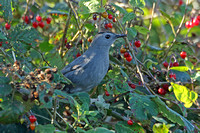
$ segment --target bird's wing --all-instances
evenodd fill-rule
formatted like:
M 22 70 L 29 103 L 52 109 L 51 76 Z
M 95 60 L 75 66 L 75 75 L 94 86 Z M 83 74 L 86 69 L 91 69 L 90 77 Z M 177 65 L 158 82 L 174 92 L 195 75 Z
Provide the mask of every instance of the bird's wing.
M 84 66 L 88 63 L 88 59 L 85 58 L 87 57 L 81 56 L 80 57 L 76 59 L 72 62 L 66 66 L 61 70 L 62 74 L 64 75 L 68 73 L 76 70 L 80 68 L 80 67 L 83 68 L 84 68 Z

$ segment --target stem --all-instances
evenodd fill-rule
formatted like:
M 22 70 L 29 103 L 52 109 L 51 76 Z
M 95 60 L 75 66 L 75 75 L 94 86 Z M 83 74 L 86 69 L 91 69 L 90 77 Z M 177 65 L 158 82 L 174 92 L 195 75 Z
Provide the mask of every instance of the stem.
M 68 30 L 69 25 L 71 18 L 72 10 L 70 7 L 69 12 L 69 13 L 66 23 L 63 36 L 61 46 L 61 51 L 60 49 L 61 53 L 60 51 L 61 58 L 65 57 L 63 55 L 63 50 L 64 48 L 66 35 Z

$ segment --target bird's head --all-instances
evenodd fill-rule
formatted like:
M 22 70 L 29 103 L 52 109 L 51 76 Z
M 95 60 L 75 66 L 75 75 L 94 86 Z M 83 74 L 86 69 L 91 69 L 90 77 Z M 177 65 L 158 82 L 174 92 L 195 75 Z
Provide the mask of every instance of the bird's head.
M 110 32 L 99 32 L 95 37 L 91 45 L 93 46 L 102 47 L 100 46 L 105 47 L 110 47 L 114 42 L 117 38 L 125 37 L 127 35 L 125 34 L 117 34 Z

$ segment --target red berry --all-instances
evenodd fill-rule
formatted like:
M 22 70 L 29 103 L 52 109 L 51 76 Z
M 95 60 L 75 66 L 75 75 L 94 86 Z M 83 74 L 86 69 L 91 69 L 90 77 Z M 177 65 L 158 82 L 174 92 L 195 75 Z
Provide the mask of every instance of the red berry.
M 30 129 L 33 130 L 35 130 L 35 123 L 31 123 L 30 125 Z
M 46 18 L 47 25 L 48 24 L 52 23 L 51 22 L 51 18 L 50 17 Z
M 81 56 L 82 55 L 78 52 L 76 56 L 77 57 Z
M 127 123 L 129 125 L 133 125 L 133 121 L 132 120 L 128 120 Z
M 126 58 L 126 59 L 129 63 L 132 59 L 132 57 L 131 56 L 127 57 Z
M 164 88 L 160 88 L 159 87 L 158 92 L 160 95 L 165 95 L 166 94 L 166 90 L 162 89 Z
M 9 30 L 11 28 L 11 24 L 6 23 L 5 26 L 6 30 Z
M 200 22 L 200 15 L 198 15 L 197 18 Z
M 65 45 L 67 49 L 70 49 L 72 46 L 68 43 Z
M 193 27 L 193 25 L 191 21 L 187 21 L 185 24 L 185 27 L 188 28 L 188 29 Z
M 135 43 L 134 43 L 137 48 L 139 48 L 141 46 L 141 42 L 138 40 L 139 41 L 135 41 Z
M 113 22 L 116 22 L 116 18 L 113 18 Z
M 45 26 L 43 21 L 41 21 L 37 24 L 42 28 Z
M 199 21 L 199 20 L 195 18 L 195 20 L 194 18 L 192 22 L 193 26 L 198 26 L 200 22 Z
M 109 19 L 112 19 L 113 17 L 110 13 L 108 16 Z
M 67 42 L 67 38 L 65 38 L 65 45 Z
M 28 16 L 25 16 L 24 20 L 26 24 L 29 24 L 30 23 L 29 18 Z
M 172 73 L 171 74 L 170 72 L 169 77 L 172 78 L 176 79 L 176 75 Z
M 0 48 L 2 46 L 2 42 L 0 42 Z
M 93 20 L 97 20 L 97 15 L 95 13 L 93 16 Z
M 106 89 L 105 94 L 107 96 L 109 96 L 110 95 L 108 91 Z
M 108 28 L 112 28 L 113 24 L 112 23 L 108 23 L 107 27 L 108 25 Z
M 181 58 L 184 59 L 185 59 L 185 58 L 187 55 L 188 54 L 184 51 L 183 50 L 180 54 Z
M 179 66 L 179 63 L 178 62 L 174 62 L 173 65 L 174 67 Z
M 179 5 L 180 7 L 183 3 L 183 0 L 179 0 Z
M 36 20 L 40 22 L 42 19 L 42 17 L 40 16 L 36 16 Z
M 169 64 L 167 64 L 169 63 L 165 61 L 164 63 L 163 61 L 163 65 L 166 69 L 167 68 Z
M 133 89 L 137 88 L 136 87 L 133 83 L 129 82 L 128 81 L 128 85 Z
M 79 44 L 82 44 L 82 38 L 79 42 Z
M 106 28 L 104 29 L 109 29 L 108 24 L 107 22 L 104 26 Z
M 35 29 L 36 28 L 38 27 L 38 23 L 37 22 L 33 22 L 32 25 Z
M 140 81 L 137 83 L 140 85 L 142 85 L 142 82 Z
M 29 116 L 29 119 L 32 124 L 33 122 L 37 121 L 37 119 L 34 115 L 30 115 L 32 116 Z
M 129 52 L 125 52 L 124 55 L 125 58 L 130 56 Z
M 163 89 L 167 91 L 169 86 L 168 84 L 164 84 L 162 85 Z
M 120 53 L 125 53 L 126 51 L 126 49 L 125 48 L 121 48 L 120 51 Z

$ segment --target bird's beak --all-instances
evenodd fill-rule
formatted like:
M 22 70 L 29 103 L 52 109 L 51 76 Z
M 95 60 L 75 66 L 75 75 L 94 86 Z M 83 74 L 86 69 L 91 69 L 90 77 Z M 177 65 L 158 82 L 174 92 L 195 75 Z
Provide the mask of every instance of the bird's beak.
M 124 34 L 117 34 L 116 36 L 117 38 L 126 37 L 128 35 Z

